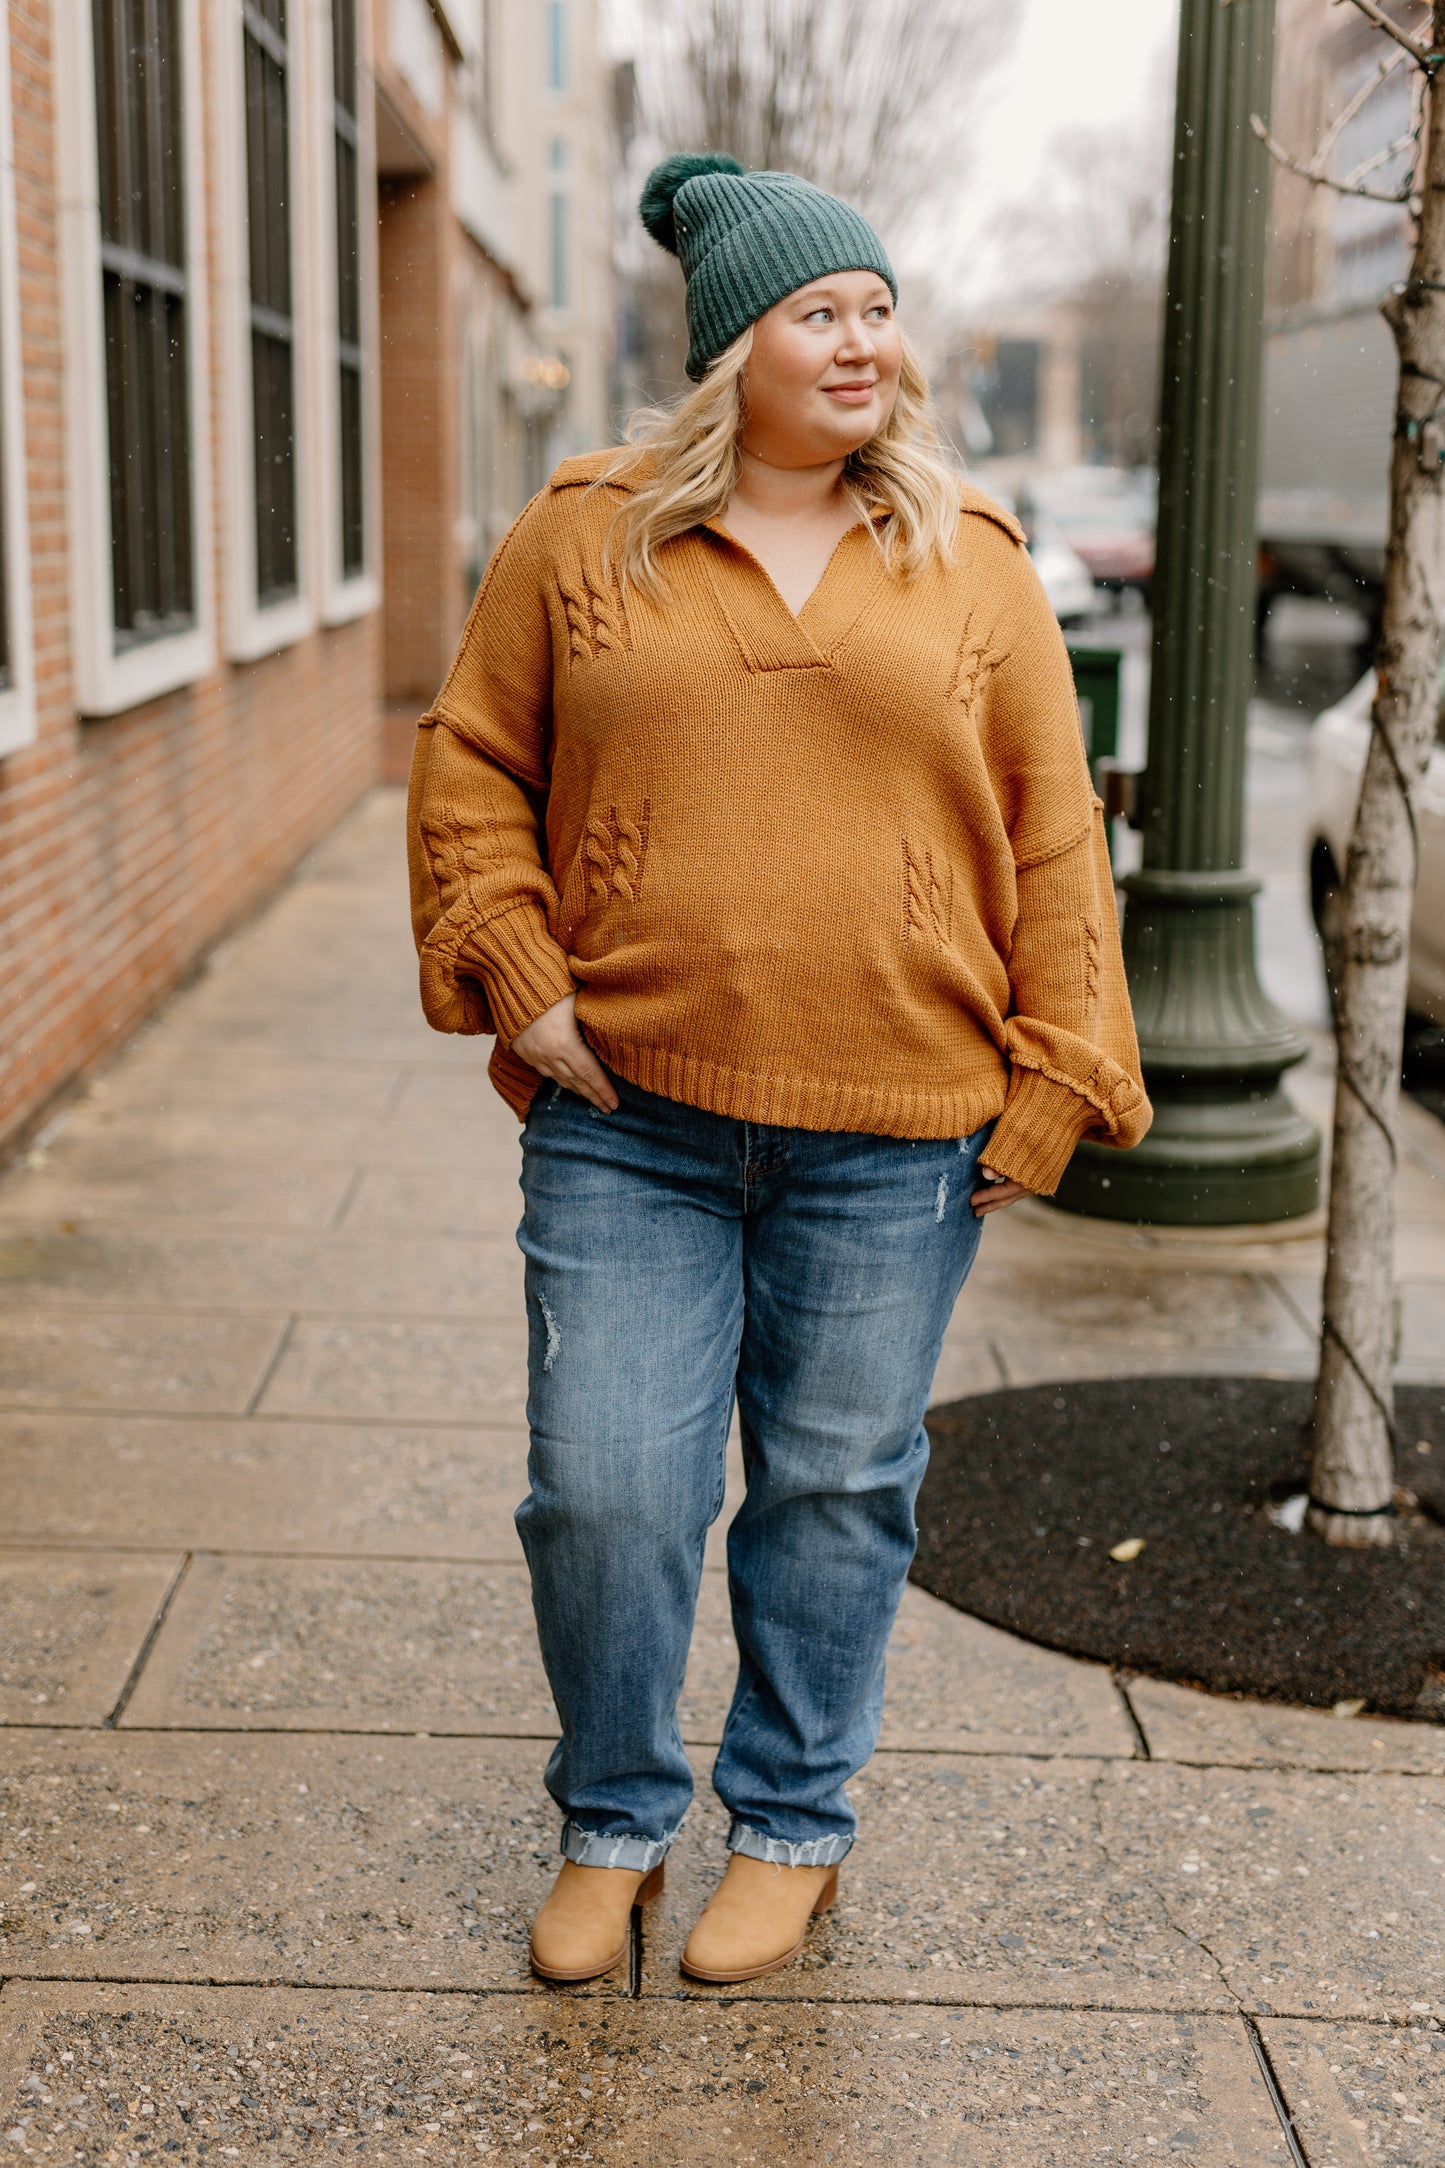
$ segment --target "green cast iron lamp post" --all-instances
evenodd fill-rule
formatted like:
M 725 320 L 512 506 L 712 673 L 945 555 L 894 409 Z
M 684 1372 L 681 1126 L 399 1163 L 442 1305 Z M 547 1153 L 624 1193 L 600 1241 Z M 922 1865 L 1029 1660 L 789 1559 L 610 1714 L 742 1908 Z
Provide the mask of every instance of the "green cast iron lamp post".
M 1155 577 L 1148 763 L 1138 792 L 1144 839 L 1142 868 L 1125 879 L 1124 953 L 1155 1124 L 1141 1145 L 1127 1155 L 1087 1142 L 1078 1151 L 1056 1201 L 1072 1210 L 1129 1221 L 1183 1224 L 1263 1223 L 1307 1214 L 1318 1205 L 1320 1135 L 1285 1096 L 1280 1077 L 1308 1048 L 1259 987 L 1252 904 L 1260 883 L 1243 871 L 1245 729 L 1253 668 L 1255 510 L 1268 178 L 1267 153 L 1250 128 L 1250 113 L 1269 113 L 1274 0 L 1182 0 L 1162 389 L 1158 551 Z

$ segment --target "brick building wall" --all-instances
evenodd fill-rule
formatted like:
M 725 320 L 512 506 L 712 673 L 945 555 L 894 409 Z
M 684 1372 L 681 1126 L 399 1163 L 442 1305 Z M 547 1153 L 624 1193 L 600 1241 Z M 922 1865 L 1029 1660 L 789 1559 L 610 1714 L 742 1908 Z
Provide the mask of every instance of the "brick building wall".
M 73 539 L 67 490 L 64 352 L 57 169 L 56 21 L 50 0 L 9 0 L 24 429 L 36 704 L 35 740 L 0 759 L 0 1153 L 24 1137 L 72 1082 L 105 1058 L 228 928 L 247 916 L 374 779 L 378 738 L 380 634 L 376 612 L 312 632 L 276 654 L 240 664 L 220 660 L 198 681 L 118 714 L 84 720 L 77 714 L 70 566 Z M 211 365 L 205 373 L 213 469 L 220 481 L 226 381 L 215 351 L 222 319 L 214 305 L 208 312 Z M 217 531 L 202 536 L 201 566 L 221 622 L 221 551 Z M 190 199 L 212 230 L 219 211 L 213 173 Z M 216 487 L 212 528 L 219 527 L 223 491 Z
M 281 39 L 293 154 L 281 216 L 292 238 L 300 562 L 288 600 L 260 594 L 253 316 L 246 81 L 258 32 L 238 0 L 174 0 L 183 46 L 188 318 L 201 364 L 190 389 L 197 563 L 184 634 L 129 648 L 112 641 L 109 481 L 114 471 L 100 314 L 103 224 L 94 160 L 93 0 L 0 0 L 9 33 L 16 197 L 13 242 L 0 178 L 0 596 L 30 605 L 29 687 L 0 687 L 0 1156 L 42 1125 L 51 1106 L 117 1046 L 229 928 L 246 919 L 379 773 L 404 776 L 416 718 L 441 681 L 481 567 L 511 518 L 567 449 L 605 437 L 608 76 L 596 59 L 595 1 L 319 0 L 287 8 Z M 366 550 L 359 568 L 343 549 L 339 390 L 342 263 L 363 265 Z M 339 240 L 333 29 L 355 19 L 360 240 L 348 259 Z M 568 261 L 591 267 L 557 313 L 554 197 L 564 192 Z M 25 514 L 9 479 L 26 475 Z M 22 579 L 15 532 L 28 539 Z

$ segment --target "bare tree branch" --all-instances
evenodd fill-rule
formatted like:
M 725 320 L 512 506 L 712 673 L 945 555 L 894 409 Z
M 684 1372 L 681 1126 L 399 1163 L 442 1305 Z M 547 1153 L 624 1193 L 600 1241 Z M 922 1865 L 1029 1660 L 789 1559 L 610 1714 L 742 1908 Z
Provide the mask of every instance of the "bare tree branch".
M 1355 6 L 1377 28 L 1396 41 L 1427 75 L 1433 75 L 1441 64 L 1441 55 L 1434 53 L 1394 22 L 1374 0 L 1335 0 L 1335 4 L 1349 4 Z
M 659 148 L 704 147 L 732 152 L 752 169 L 794 170 L 856 202 L 881 225 L 897 230 L 954 186 L 970 134 L 962 124 L 1010 33 L 1007 15 L 985 0 L 842 0 L 646 0 L 646 33 L 639 56 L 641 104 Z
M 1318 145 L 1314 161 L 1323 172 L 1336 143 L 1347 126 L 1357 116 L 1386 79 L 1404 64 L 1406 56 L 1399 47 L 1380 62 L 1374 72 L 1365 79 L 1327 128 Z
M 1413 130 L 1395 139 L 1392 143 L 1376 152 L 1340 178 L 1337 185 L 1343 190 L 1353 191 L 1370 172 L 1375 171 L 1416 146 L 1417 138 Z
M 1337 179 L 1317 169 L 1317 162 L 1305 164 L 1295 157 L 1271 135 L 1261 117 L 1256 114 L 1250 116 L 1252 130 L 1274 160 L 1282 167 L 1311 185 L 1325 187 L 1335 194 L 1395 205 L 1404 208 L 1413 201 L 1413 188 L 1407 185 L 1402 191 L 1396 192 L 1368 188 L 1343 179 Z M 1386 155 L 1395 155 L 1397 150 L 1408 146 L 1414 138 L 1406 137 Z M 1364 170 L 1369 170 L 1383 160 L 1376 158 L 1366 162 Z

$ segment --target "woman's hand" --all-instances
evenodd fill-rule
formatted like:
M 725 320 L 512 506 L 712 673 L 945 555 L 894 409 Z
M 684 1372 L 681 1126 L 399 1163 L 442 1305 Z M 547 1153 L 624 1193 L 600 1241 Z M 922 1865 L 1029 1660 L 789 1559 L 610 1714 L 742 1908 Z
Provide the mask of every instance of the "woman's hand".
M 985 1185 L 972 1193 L 970 1200 L 976 1216 L 982 1217 L 991 1212 L 1003 1209 L 1032 1193 L 1021 1184 L 1000 1174 L 986 1165 L 981 1165 L 979 1170 Z
M 575 1019 L 575 993 L 548 1007 L 511 1041 L 511 1051 L 541 1074 L 583 1097 L 604 1113 L 614 1111 L 620 1102 L 608 1075 L 587 1044 Z

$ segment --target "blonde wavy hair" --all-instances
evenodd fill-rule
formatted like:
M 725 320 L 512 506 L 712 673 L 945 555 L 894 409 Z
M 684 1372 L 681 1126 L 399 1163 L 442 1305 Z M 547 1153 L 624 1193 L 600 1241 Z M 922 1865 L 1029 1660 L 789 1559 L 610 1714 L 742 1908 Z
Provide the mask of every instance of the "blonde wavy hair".
M 643 409 L 629 421 L 626 443 L 592 486 L 601 487 L 638 473 L 638 452 L 650 457 L 609 529 L 607 551 L 622 581 L 657 599 L 667 585 L 657 556 L 663 544 L 721 512 L 735 491 L 740 469 L 740 442 L 746 414 L 746 366 L 754 340 L 751 325 L 718 356 L 699 385 L 672 407 Z M 875 435 L 847 457 L 841 481 L 869 525 L 888 569 L 907 579 L 933 561 L 950 559 L 959 510 L 961 475 L 945 461 L 924 370 L 905 336 L 897 395 L 889 418 Z

